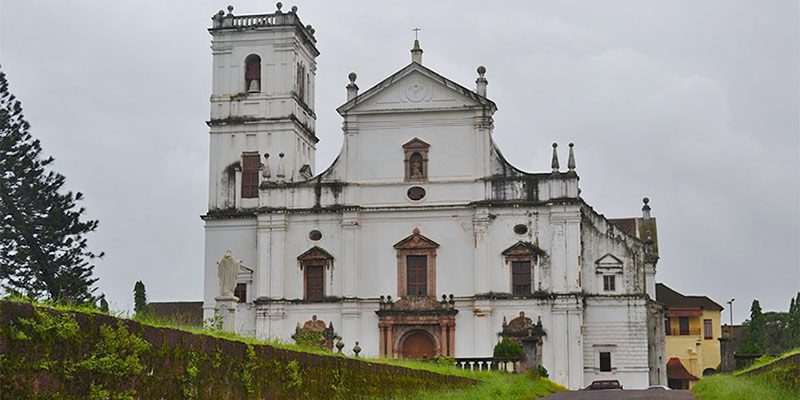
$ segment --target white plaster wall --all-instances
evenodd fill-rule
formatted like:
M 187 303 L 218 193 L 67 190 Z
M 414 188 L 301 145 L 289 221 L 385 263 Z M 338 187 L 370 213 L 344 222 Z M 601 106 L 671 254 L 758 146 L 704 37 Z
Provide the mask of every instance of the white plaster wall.
M 205 224 L 204 297 L 204 318 L 213 317 L 213 310 L 216 304 L 214 298 L 219 295 L 219 284 L 217 263 L 223 256 L 226 250 L 231 250 L 237 259 L 241 260 L 242 264 L 254 269 L 257 260 L 255 238 L 256 222 L 254 218 L 240 218 L 242 219 L 207 220 Z
M 647 324 L 647 307 L 644 299 L 620 298 L 588 298 L 585 312 L 583 357 L 585 382 L 602 379 L 615 379 L 620 381 L 625 388 L 634 389 L 646 388 L 649 384 L 649 378 Z M 599 372 L 599 349 L 612 352 L 612 372 Z

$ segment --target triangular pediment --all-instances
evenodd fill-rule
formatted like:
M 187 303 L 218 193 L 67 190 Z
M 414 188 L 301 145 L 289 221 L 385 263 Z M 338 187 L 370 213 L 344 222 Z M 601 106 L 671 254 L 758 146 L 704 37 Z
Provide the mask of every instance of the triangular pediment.
M 617 266 L 621 268 L 624 262 L 617 257 L 609 253 L 596 260 L 595 263 L 597 266 L 611 267 Z
M 419 229 L 415 228 L 412 234 L 394 245 L 394 249 L 434 249 L 439 247 L 439 244 L 428 238 L 420 234 Z
M 430 145 L 422 140 L 418 138 L 415 138 L 401 146 L 405 149 L 426 149 L 430 147 Z
M 546 253 L 537 246 L 529 242 L 520 241 L 503 251 L 501 254 L 505 256 L 521 256 L 538 255 L 542 255 Z
M 317 246 L 314 246 L 297 257 L 300 261 L 315 260 L 326 260 L 328 261 L 333 259 L 334 257 L 329 253 L 323 249 Z
M 419 111 L 432 110 L 476 108 L 488 107 L 495 111 L 496 107 L 492 101 L 472 91 L 417 63 L 413 62 L 407 66 L 341 106 L 337 110 L 341 115 L 358 112 L 378 112 L 412 110 Z

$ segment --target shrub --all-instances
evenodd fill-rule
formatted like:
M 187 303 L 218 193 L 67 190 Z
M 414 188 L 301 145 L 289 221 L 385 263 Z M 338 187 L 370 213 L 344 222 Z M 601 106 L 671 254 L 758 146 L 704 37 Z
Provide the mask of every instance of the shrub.
M 523 354 L 522 346 L 509 340 L 505 338 L 501 342 L 497 343 L 494 349 L 493 356 L 496 358 L 521 358 Z

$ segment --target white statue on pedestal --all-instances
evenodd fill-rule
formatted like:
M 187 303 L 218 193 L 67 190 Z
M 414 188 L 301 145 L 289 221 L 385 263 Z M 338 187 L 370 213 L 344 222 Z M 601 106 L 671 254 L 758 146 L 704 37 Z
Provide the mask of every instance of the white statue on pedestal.
M 240 267 L 240 262 L 235 259 L 231 251 L 227 250 L 222 258 L 218 263 L 218 273 L 220 289 L 220 298 L 234 298 L 234 289 L 236 285 L 237 277 Z

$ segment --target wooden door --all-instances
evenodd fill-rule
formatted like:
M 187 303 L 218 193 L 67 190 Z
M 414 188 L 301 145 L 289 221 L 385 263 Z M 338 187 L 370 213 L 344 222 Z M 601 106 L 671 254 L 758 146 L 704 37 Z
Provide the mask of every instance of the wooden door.
M 427 332 L 421 331 L 415 331 L 408 334 L 403 343 L 402 354 L 403 358 L 428 359 L 435 357 L 435 345 L 433 340 Z

